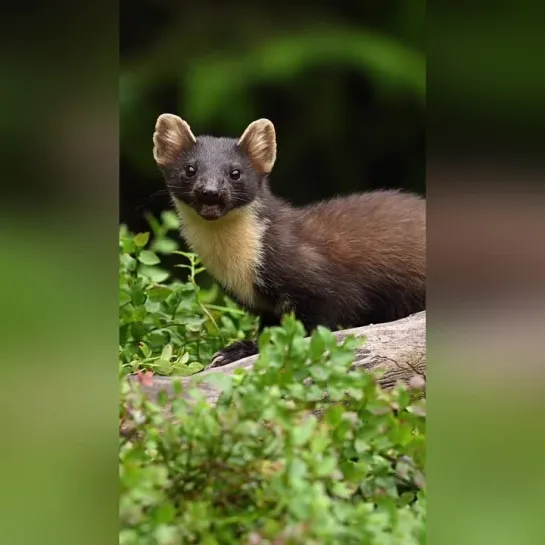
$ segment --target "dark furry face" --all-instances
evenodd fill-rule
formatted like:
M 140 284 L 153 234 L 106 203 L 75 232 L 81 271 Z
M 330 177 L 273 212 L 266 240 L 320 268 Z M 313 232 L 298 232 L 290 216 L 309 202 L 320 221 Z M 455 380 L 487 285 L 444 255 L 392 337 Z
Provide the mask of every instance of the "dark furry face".
M 176 161 L 162 169 L 167 185 L 172 197 L 189 205 L 202 217 L 207 220 L 215 220 L 224 216 L 233 209 L 249 204 L 258 196 L 264 175 L 255 170 L 249 157 L 238 145 L 236 139 L 199 136 L 189 150 L 182 151 Z

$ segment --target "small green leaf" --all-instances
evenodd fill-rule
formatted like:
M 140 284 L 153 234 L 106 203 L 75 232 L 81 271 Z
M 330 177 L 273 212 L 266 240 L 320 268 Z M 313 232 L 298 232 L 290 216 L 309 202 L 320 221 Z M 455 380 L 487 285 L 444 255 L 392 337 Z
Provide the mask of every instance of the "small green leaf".
M 163 525 L 159 525 L 155 530 L 154 534 L 157 545 L 170 545 L 179 542 L 179 531 L 175 526 Z
M 299 482 L 303 480 L 307 474 L 308 470 L 307 464 L 302 460 L 298 458 L 294 458 L 291 463 L 289 467 L 288 472 L 290 478 L 296 487 Z
M 354 447 L 356 451 L 358 454 L 362 454 L 370 450 L 370 447 L 368 443 L 363 439 L 359 438 L 357 439 L 356 439 L 354 443 Z
M 163 235 L 165 230 L 163 226 L 161 224 L 153 215 L 148 212 L 147 211 L 144 215 L 147 221 L 152 229 L 153 233 L 157 236 L 161 236 Z
M 181 395 L 183 390 L 183 386 L 180 380 L 175 378 L 172 381 L 172 387 L 174 395 L 179 398 Z
M 331 426 L 335 427 L 339 425 L 343 420 L 344 408 L 339 405 L 330 405 L 324 414 L 324 418 Z
M 160 263 L 160 259 L 158 257 L 155 253 L 148 250 L 144 250 L 138 255 L 138 259 L 142 264 L 150 266 Z
M 314 331 L 311 338 L 310 347 L 310 358 L 314 361 L 319 361 L 323 354 L 325 349 L 325 342 L 323 337 L 318 331 Z
M 204 365 L 198 362 L 192 362 L 186 367 L 194 373 L 196 373 L 201 371 L 204 369 Z
M 143 342 L 142 341 L 139 345 L 139 347 L 142 352 L 146 358 L 149 358 L 151 355 L 151 351 L 147 345 Z
M 352 397 L 354 399 L 358 401 L 362 400 L 364 396 L 364 393 L 362 389 L 358 388 L 352 388 L 348 387 L 347 390 L 348 395 Z
M 311 375 L 315 380 L 320 381 L 326 381 L 330 375 L 330 370 L 321 364 L 315 364 L 310 367 L 309 371 Z
M 331 385 L 327 388 L 328 397 L 333 401 L 339 401 L 344 397 L 345 393 L 344 389 L 337 386 Z
M 190 366 L 173 364 L 175 365 L 171 367 L 173 371 L 174 371 L 176 375 L 183 377 L 191 376 L 197 372 L 192 368 Z
M 173 370 L 173 366 L 170 361 L 161 358 L 155 362 L 155 366 L 158 373 L 165 375 L 167 375 L 171 374 Z
M 406 491 L 401 494 L 399 500 L 399 505 L 402 506 L 408 505 L 415 500 L 415 493 Z
M 303 424 L 295 427 L 292 433 L 294 445 L 300 446 L 306 443 L 310 438 L 316 426 L 316 420 L 314 416 L 309 416 Z
M 144 306 L 140 306 L 136 308 L 135 309 L 133 315 L 133 321 L 139 323 L 143 326 L 143 323 L 147 315 L 147 310 Z
M 326 435 L 322 434 L 316 434 L 311 437 L 310 443 L 310 449 L 313 454 L 320 454 L 325 451 L 329 444 L 329 439 Z
M 135 249 L 135 245 L 133 240 L 127 237 L 123 239 L 122 243 L 123 251 L 128 254 L 134 253 Z
M 144 247 L 148 243 L 150 234 L 148 233 L 150 232 L 143 232 L 145 233 L 140 233 L 135 236 L 133 240 L 137 247 Z
M 187 364 L 187 363 L 189 359 L 189 354 L 190 353 L 186 352 L 182 354 L 182 356 L 176 362 L 184 365 Z
M 164 286 L 153 286 L 147 290 L 147 294 L 151 301 L 161 302 L 168 298 L 168 296 L 172 294 L 172 289 L 168 287 Z
M 134 307 L 142 305 L 145 301 L 146 300 L 146 296 L 143 290 L 139 287 L 135 286 L 132 291 L 131 293 L 131 297 Z
M 327 328 L 322 326 L 318 326 L 315 331 L 315 335 L 319 337 L 323 344 L 326 349 L 330 348 L 336 344 L 336 339 L 332 332 Z
M 122 266 L 123 266 L 130 271 L 134 271 L 136 268 L 137 263 L 135 259 L 131 256 L 128 254 L 124 254 L 120 256 L 120 262 Z
M 317 475 L 322 477 L 331 475 L 336 468 L 336 459 L 332 456 L 327 456 L 318 462 L 316 466 L 316 471 Z
M 335 482 L 332 486 L 331 490 L 334 495 L 342 498 L 347 499 L 351 497 L 353 493 L 344 482 Z
M 167 523 L 172 521 L 175 517 L 176 511 L 171 503 L 167 502 L 159 505 L 155 513 L 155 521 L 158 523 Z
M 119 304 L 122 305 L 123 305 L 131 301 L 131 296 L 127 293 L 124 291 L 120 291 L 119 294 Z
M 159 239 L 155 240 L 152 247 L 153 251 L 164 254 L 170 254 L 177 250 L 178 246 L 177 242 L 173 240 L 166 238 L 162 238 L 164 239 Z
M 160 358 L 169 362 L 172 357 L 173 352 L 173 348 L 172 345 L 168 344 L 163 348 Z
M 145 304 L 145 307 L 147 311 L 151 314 L 156 314 L 160 312 L 161 308 L 161 303 L 156 301 L 152 301 L 148 299 Z
M 154 266 L 142 266 L 139 273 L 146 277 L 152 282 L 158 284 L 163 282 L 168 279 L 169 273 L 161 268 Z
M 175 212 L 169 211 L 165 211 L 160 215 L 164 225 L 170 230 L 174 230 L 179 228 L 179 220 Z
M 199 332 L 200 331 L 205 320 L 203 317 L 199 316 L 190 316 L 184 319 L 184 324 L 188 330 L 189 331 L 195 332 Z

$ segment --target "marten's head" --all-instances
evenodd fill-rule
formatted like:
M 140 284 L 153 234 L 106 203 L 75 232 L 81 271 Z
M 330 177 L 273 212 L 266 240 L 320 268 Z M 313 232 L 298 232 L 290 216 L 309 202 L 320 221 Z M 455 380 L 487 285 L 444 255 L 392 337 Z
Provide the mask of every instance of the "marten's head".
M 208 136 L 195 137 L 187 123 L 179 117 L 171 114 L 162 114 L 157 121 L 153 137 L 154 147 L 153 151 L 154 157 L 165 178 L 167 186 L 173 198 L 190 206 L 205 220 L 217 220 L 235 209 L 252 203 L 259 195 L 264 180 L 272 169 L 276 156 L 276 142 L 274 126 L 268 119 L 260 119 L 250 124 L 239 139 L 219 138 Z

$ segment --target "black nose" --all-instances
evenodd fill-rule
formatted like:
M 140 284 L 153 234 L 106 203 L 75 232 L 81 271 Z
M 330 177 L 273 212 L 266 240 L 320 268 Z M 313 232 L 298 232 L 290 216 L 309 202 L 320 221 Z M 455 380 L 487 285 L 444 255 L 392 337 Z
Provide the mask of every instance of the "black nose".
M 199 198 L 203 203 L 210 204 L 217 204 L 220 200 L 220 193 L 218 189 L 211 187 L 204 187 L 198 191 Z

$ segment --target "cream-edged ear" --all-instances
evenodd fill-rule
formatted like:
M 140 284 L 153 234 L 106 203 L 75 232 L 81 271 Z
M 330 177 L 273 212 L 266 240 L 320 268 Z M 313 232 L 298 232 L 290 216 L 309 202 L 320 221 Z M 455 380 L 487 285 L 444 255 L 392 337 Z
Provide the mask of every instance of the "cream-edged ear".
M 188 124 L 178 116 L 171 114 L 163 114 L 158 117 L 153 136 L 153 140 L 154 146 L 153 151 L 154 159 L 160 167 L 164 167 L 176 161 L 182 151 L 187 151 L 197 141 Z
M 238 146 L 246 152 L 249 156 L 255 169 L 259 172 L 266 174 L 270 173 L 275 162 L 276 156 L 276 137 L 273 123 L 267 119 L 260 119 L 251 123 L 246 129 L 238 141 Z

